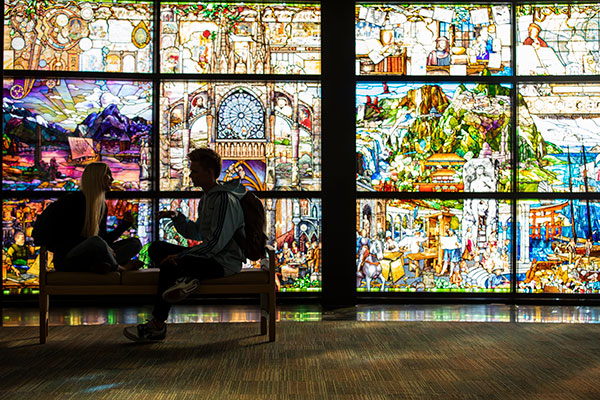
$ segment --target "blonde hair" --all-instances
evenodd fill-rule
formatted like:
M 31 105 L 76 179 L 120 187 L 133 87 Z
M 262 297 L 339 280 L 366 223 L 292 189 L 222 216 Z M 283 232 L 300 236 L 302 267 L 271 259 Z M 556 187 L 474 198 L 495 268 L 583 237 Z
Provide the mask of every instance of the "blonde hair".
M 81 233 L 83 237 L 90 237 L 98 235 L 100 221 L 105 205 L 105 189 L 104 184 L 106 175 L 109 170 L 108 164 L 101 162 L 95 162 L 87 165 L 82 174 L 80 182 L 80 190 L 85 194 L 86 203 L 85 222 Z

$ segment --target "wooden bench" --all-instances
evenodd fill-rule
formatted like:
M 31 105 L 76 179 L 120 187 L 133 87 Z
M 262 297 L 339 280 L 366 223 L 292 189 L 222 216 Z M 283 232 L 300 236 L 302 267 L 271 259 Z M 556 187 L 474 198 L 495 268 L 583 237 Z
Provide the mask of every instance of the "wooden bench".
M 68 272 L 48 271 L 48 255 L 46 247 L 41 247 L 40 252 L 39 296 L 40 316 L 40 343 L 45 344 L 49 333 L 48 323 L 49 295 L 155 295 L 157 290 L 159 269 L 153 268 L 136 271 L 112 272 L 105 274 L 100 274 L 89 272 Z M 276 317 L 275 253 L 273 247 L 267 246 L 267 256 L 260 261 L 261 268 L 249 269 L 243 269 L 240 273 L 223 278 L 203 280 L 193 293 L 200 294 L 259 294 L 261 315 L 260 320 L 260 331 L 263 336 L 268 333 L 269 341 L 275 341 L 276 333 L 275 327 Z

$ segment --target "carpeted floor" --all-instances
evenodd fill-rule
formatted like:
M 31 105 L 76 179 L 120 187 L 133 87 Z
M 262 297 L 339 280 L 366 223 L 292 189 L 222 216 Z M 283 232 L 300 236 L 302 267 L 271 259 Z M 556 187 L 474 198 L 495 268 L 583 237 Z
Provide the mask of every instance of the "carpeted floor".
M 99 326 L 51 327 L 47 345 L 38 345 L 37 327 L 0 328 L 0 399 L 79 399 L 83 398 L 150 399 L 442 399 L 522 399 L 559 400 L 600 398 L 600 326 L 584 324 L 449 323 L 441 322 L 378 322 L 323 321 L 319 322 L 278 322 L 278 337 L 275 343 L 265 342 L 266 337 L 257 335 L 258 323 L 186 324 L 170 325 L 167 340 L 162 343 L 141 345 L 129 342 L 121 334 L 123 326 Z

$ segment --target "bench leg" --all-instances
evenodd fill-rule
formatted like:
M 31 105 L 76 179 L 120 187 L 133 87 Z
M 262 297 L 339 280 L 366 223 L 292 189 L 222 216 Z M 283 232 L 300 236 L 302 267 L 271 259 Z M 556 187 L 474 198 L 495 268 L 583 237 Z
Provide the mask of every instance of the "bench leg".
M 269 322 L 268 320 L 269 330 L 268 328 L 269 336 L 269 341 L 274 342 L 276 338 L 276 297 L 275 292 L 269 292 L 268 295 L 268 314 Z
M 49 295 L 45 294 L 40 294 L 39 299 L 40 314 L 39 317 L 40 340 L 40 344 L 45 344 L 48 334 L 48 323 L 49 317 L 48 313 L 49 309 Z
M 268 295 L 265 293 L 261 293 L 260 296 L 260 334 L 263 335 L 267 334 L 268 307 Z

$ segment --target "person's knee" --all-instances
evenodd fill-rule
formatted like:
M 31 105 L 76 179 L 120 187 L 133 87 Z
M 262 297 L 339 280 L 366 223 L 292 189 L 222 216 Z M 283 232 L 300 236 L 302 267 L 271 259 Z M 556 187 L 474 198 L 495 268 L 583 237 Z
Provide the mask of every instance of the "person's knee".
M 160 263 L 164 257 L 164 243 L 166 242 L 160 241 L 155 241 L 150 244 L 148 248 L 148 256 L 152 262 L 156 264 L 156 265 L 160 264 Z
M 133 250 L 134 248 L 137 254 L 138 253 L 140 252 L 143 246 L 139 238 L 133 237 L 129 239 L 129 244 Z

